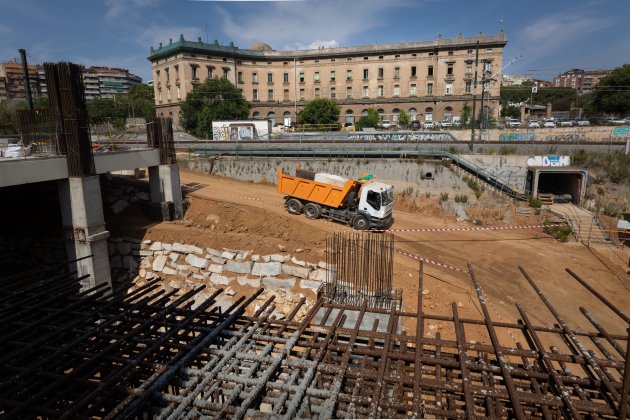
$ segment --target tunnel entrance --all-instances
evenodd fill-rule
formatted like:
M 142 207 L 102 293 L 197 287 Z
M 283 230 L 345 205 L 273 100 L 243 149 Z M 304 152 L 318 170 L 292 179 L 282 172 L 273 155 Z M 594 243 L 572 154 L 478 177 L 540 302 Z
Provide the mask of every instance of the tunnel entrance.
M 570 202 L 577 205 L 581 204 L 584 198 L 586 187 L 587 171 L 583 169 L 570 168 L 535 168 L 528 171 L 527 182 L 531 187 L 532 196 L 538 198 L 542 196 L 549 197 L 555 202 Z

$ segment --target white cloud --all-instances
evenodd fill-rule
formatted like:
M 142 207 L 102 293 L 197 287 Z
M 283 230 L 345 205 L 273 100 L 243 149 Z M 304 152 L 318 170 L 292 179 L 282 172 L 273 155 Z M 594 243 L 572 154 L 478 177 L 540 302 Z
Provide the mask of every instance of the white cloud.
M 300 46 L 338 46 L 349 41 L 354 35 L 383 27 L 387 22 L 380 16 L 398 6 L 406 6 L 410 3 L 400 0 L 364 0 L 359 3 L 327 0 L 318 1 L 265 3 L 264 7 L 252 6 L 246 13 L 230 14 L 227 9 L 217 5 L 213 6 L 222 32 L 238 45 L 246 47 L 255 42 L 266 42 L 275 49 L 282 49 Z
M 339 46 L 339 43 L 335 40 L 317 40 L 307 44 L 303 44 L 298 42 L 285 44 L 283 49 L 288 50 L 298 49 L 299 50 L 304 50 L 324 48 L 335 48 Z
M 592 33 L 608 27 L 612 24 L 611 20 L 607 18 L 568 13 L 570 14 L 557 14 L 544 17 L 526 27 L 521 31 L 521 35 L 523 44 L 523 50 L 529 58 L 535 59 L 547 56 L 562 49 L 564 46 L 574 44 L 586 36 Z
M 107 9 L 105 16 L 107 20 L 117 18 L 122 15 L 136 14 L 143 9 L 157 5 L 162 0 L 105 0 L 105 5 Z

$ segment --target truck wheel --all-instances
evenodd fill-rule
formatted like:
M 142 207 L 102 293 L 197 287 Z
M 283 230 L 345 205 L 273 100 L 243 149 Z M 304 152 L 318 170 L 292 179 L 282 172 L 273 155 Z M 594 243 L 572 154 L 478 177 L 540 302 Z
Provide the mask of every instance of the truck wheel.
M 312 203 L 307 203 L 304 207 L 304 213 L 307 218 L 312 219 L 316 219 L 320 217 L 321 211 L 320 207 L 316 204 Z
M 353 221 L 353 225 L 354 229 L 359 230 L 365 230 L 369 229 L 369 222 L 368 220 L 365 216 L 359 215 L 355 217 Z
M 287 200 L 286 205 L 287 208 L 289 213 L 298 215 L 302 213 L 304 209 L 304 207 L 302 203 L 298 200 L 294 198 L 290 198 L 292 199 Z

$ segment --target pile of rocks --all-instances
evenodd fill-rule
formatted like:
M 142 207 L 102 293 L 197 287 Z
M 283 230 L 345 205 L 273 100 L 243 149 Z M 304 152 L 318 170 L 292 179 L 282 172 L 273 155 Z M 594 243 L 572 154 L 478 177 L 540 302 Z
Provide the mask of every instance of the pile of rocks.
M 129 207 L 130 203 L 148 203 L 150 200 L 150 196 L 149 192 L 132 185 L 118 181 L 116 178 L 109 175 L 101 184 L 102 193 L 104 206 L 116 215 L 124 211 Z
M 233 296 L 235 293 L 232 287 L 266 288 L 266 292 L 259 299 L 269 297 L 269 292 L 275 296 L 275 303 L 278 308 L 298 302 L 305 294 L 293 293 L 297 287 L 316 292 L 326 279 L 327 273 L 334 274 L 324 261 L 316 264 L 300 260 L 295 256 L 285 252 L 267 255 L 260 255 L 248 250 L 201 248 L 194 245 L 178 243 L 166 243 L 148 240 L 141 241 L 133 238 L 109 238 L 108 247 L 113 277 L 118 282 L 132 280 L 136 286 L 142 286 L 149 280 L 160 278 L 165 279 L 164 286 L 166 290 L 179 289 L 178 294 L 184 293 L 199 284 L 205 284 L 211 287 L 224 287 L 226 296 Z M 278 309 L 276 316 L 285 316 L 288 312 Z M 218 304 L 222 306 L 232 304 L 229 300 Z

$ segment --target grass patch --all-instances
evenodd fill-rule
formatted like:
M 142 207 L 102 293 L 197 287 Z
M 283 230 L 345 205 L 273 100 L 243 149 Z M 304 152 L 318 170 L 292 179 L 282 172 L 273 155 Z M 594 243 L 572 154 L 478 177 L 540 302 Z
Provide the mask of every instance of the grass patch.
M 454 200 L 457 203 L 461 203 L 463 204 L 468 203 L 468 196 L 464 194 L 457 194 L 459 195 L 455 195 Z
M 542 207 L 542 203 L 540 199 L 532 197 L 531 197 L 529 201 L 530 206 L 536 209 L 540 209 Z
M 443 193 L 440 193 L 440 201 L 443 202 L 448 201 L 449 197 L 449 194 L 445 192 L 441 192 Z
M 570 226 L 566 225 L 548 224 L 546 223 L 543 229 L 543 232 L 551 236 L 555 239 L 561 242 L 567 242 L 570 234 L 574 231 L 572 229 Z

